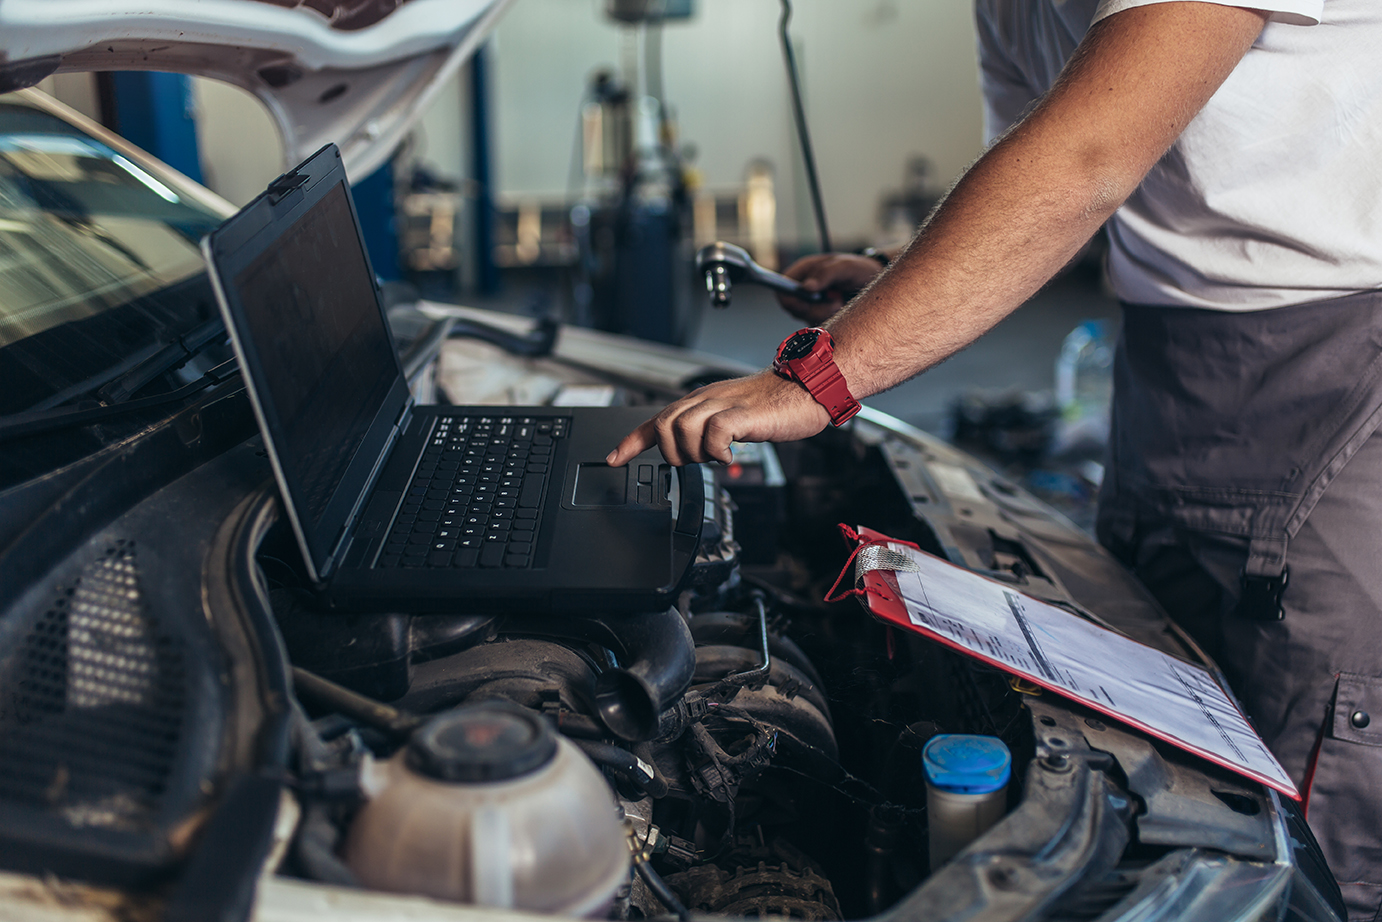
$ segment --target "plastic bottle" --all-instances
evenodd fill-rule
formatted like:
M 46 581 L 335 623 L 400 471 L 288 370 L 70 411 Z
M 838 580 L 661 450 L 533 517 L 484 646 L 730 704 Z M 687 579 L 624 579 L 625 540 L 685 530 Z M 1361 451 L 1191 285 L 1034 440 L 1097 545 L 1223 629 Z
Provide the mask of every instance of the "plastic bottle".
M 922 759 L 927 788 L 927 807 L 931 870 L 935 871 L 1003 817 L 1007 801 L 1006 788 L 1011 775 L 1011 756 L 1005 744 L 995 737 L 974 735 L 942 734 L 931 739 L 922 750 Z
M 1052 448 L 1052 454 L 1058 456 L 1082 451 L 1099 454 L 1108 441 L 1112 387 L 1113 346 L 1111 325 L 1106 320 L 1086 320 L 1076 327 L 1066 336 L 1055 366 L 1055 395 L 1060 417 Z

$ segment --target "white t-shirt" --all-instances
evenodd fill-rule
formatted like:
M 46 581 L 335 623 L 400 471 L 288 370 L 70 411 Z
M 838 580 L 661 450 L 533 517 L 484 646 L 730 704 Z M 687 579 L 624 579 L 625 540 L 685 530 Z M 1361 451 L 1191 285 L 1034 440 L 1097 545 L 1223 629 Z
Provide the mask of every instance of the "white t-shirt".
M 1111 281 L 1119 297 L 1126 302 L 1233 310 L 1257 310 L 1326 299 L 1382 287 L 1382 0 L 1253 0 L 1230 4 L 1274 11 L 1272 19 L 1238 66 L 1109 223 Z M 975 0 L 988 139 L 1009 128 L 1051 84 L 1091 23 L 1132 7 L 1166 0 Z

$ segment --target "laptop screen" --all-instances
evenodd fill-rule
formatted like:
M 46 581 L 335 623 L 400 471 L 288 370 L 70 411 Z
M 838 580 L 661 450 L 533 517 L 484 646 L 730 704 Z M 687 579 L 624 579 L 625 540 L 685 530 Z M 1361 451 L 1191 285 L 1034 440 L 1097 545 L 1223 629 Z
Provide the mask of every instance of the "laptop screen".
M 297 512 L 309 530 L 315 530 L 400 371 L 378 303 L 343 181 L 338 183 L 233 278 L 259 366 L 260 397 L 265 413 L 274 416 L 275 446 L 285 477 L 296 486 Z

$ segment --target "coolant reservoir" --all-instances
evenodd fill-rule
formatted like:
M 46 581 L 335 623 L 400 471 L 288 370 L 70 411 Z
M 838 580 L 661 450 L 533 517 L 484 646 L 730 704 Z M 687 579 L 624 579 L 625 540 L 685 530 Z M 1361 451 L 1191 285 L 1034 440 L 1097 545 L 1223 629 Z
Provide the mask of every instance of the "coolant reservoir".
M 571 742 L 557 737 L 538 714 L 506 702 L 493 701 L 445 712 L 422 727 L 399 754 L 365 768 L 364 787 L 368 798 L 348 831 L 344 859 L 364 887 L 486 905 L 581 916 L 603 914 L 617 889 L 628 879 L 630 857 L 619 811 L 611 791 L 598 769 Z

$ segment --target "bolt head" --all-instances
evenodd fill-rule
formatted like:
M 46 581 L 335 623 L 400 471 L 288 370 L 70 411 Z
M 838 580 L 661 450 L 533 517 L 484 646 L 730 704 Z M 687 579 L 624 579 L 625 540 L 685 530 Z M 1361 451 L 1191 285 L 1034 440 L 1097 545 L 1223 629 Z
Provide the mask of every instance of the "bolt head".
M 1000 890 L 1014 890 L 1020 885 L 1020 878 L 1014 869 L 1000 866 L 988 869 L 987 875 L 991 885 Z
M 1049 755 L 1043 760 L 1045 765 L 1048 770 L 1056 772 L 1061 772 L 1068 771 L 1070 767 L 1070 760 L 1068 756 L 1062 753 L 1054 753 Z

